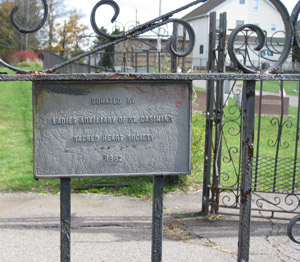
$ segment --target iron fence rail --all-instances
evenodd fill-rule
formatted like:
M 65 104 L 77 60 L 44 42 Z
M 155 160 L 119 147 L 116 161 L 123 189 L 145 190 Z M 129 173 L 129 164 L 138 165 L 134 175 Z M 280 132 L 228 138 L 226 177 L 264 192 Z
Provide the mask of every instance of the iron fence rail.
M 111 80 L 109 81 L 118 80 L 163 80 L 167 81 L 174 80 L 212 80 L 216 81 L 221 80 L 239 80 L 248 81 L 252 80 L 261 81 L 300 81 L 300 74 L 272 74 L 270 73 L 246 74 L 236 73 L 238 74 L 224 73 L 170 73 L 166 74 L 162 73 L 155 73 L 151 74 L 143 73 L 86 73 L 64 74 L 43 73 L 38 71 L 33 71 L 29 73 L 23 74 L 12 74 L 2 73 L 0 68 L 0 81 L 71 81 L 94 81 Z

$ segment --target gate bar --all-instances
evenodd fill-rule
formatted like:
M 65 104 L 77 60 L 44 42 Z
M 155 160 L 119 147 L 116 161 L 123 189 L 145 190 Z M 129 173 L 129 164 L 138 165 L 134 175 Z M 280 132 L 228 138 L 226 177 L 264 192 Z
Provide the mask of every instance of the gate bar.
M 71 218 L 71 178 L 61 178 L 60 180 L 61 186 L 60 201 L 61 231 L 61 262 L 70 262 L 70 236 L 71 228 L 70 230 Z
M 163 198 L 164 180 L 164 176 L 158 175 L 160 176 L 154 176 L 153 181 L 153 197 L 152 202 L 153 200 L 152 221 L 152 248 L 151 261 L 154 262 L 161 262 L 162 260 L 162 248 L 163 226 Z
M 255 86 L 256 82 L 252 80 L 250 81 L 244 81 L 243 86 L 244 87 L 243 92 L 242 108 L 243 122 L 243 132 L 242 155 L 241 185 L 240 198 L 240 223 L 239 230 L 238 253 L 238 262 L 249 262 L 250 234 L 251 211 L 252 185 L 253 157 L 254 130 L 255 118 Z
M 208 214 L 209 208 L 209 187 L 211 183 L 210 180 L 211 173 L 212 151 L 212 139 L 213 129 L 214 107 L 214 90 L 215 80 L 208 80 L 206 86 L 207 90 L 206 107 L 206 120 L 205 143 L 204 163 L 203 178 L 203 184 L 202 207 L 202 211 L 205 216 L 209 215 Z M 209 57 L 207 67 L 208 72 L 215 72 L 215 57 L 216 35 L 216 12 L 210 13 L 209 44 Z

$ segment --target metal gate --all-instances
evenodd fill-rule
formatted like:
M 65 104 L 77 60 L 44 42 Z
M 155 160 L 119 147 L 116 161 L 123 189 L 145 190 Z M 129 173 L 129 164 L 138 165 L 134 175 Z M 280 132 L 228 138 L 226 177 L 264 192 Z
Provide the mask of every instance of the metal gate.
M 299 96 L 292 99 L 291 104 L 293 113 L 289 114 L 289 100 L 286 96 L 284 89 L 285 81 L 281 80 L 276 83 L 279 93 L 278 98 L 264 95 L 264 87 L 268 82 L 261 81 L 256 83 L 255 100 L 252 111 L 255 105 L 255 120 L 253 156 L 253 165 L 252 210 L 260 212 L 255 214 L 272 217 L 281 213 L 300 213 L 300 199 L 299 140 Z M 207 84 L 206 136 L 205 158 L 203 188 L 203 212 L 208 215 L 209 205 L 213 213 L 225 212 L 240 208 L 242 165 L 242 151 L 243 147 L 242 132 L 243 121 L 242 114 L 242 90 L 246 88 L 248 82 L 226 81 L 219 81 L 209 80 Z M 216 30 L 216 14 L 212 13 L 210 19 L 210 52 L 208 70 L 212 72 L 220 72 L 224 70 L 225 59 L 224 52 L 225 46 L 224 35 L 226 35 L 226 14 L 221 14 L 219 30 Z M 239 31 L 244 38 L 244 52 L 242 70 L 246 63 L 252 64 L 248 59 L 249 48 L 247 44 L 252 34 L 247 26 L 243 26 Z M 235 48 L 233 42 L 229 43 L 236 53 L 241 52 L 241 48 Z M 269 52 L 275 52 L 270 42 L 269 44 Z M 231 35 L 237 34 L 238 28 Z M 216 49 L 216 39 L 219 44 Z M 236 40 L 231 37 L 231 41 Z

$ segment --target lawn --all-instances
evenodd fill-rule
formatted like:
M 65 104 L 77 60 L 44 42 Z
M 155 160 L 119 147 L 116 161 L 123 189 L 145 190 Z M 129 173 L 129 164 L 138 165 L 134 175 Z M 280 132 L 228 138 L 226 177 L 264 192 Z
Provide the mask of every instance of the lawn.
M 280 86 L 280 82 L 278 81 L 264 81 L 263 86 L 263 91 L 268 92 L 279 94 Z M 284 81 L 283 83 L 283 87 L 287 95 L 298 96 L 298 92 L 295 92 L 296 89 L 297 91 L 297 82 L 295 81 Z M 256 84 L 256 90 L 260 90 L 260 83 L 259 80 Z M 236 86 L 240 88 L 242 87 L 242 84 L 240 83 L 236 85 Z
M 289 107 L 289 117 L 284 117 L 281 139 L 278 154 L 279 162 L 275 164 L 276 153 L 277 149 L 277 141 L 279 122 L 280 117 L 266 116 L 261 116 L 261 125 L 260 132 L 258 132 L 258 124 L 259 118 L 256 114 L 255 121 L 254 160 L 258 157 L 257 181 L 256 185 L 258 190 L 272 190 L 274 185 L 273 180 L 275 169 L 277 170 L 277 181 L 275 185 L 276 190 L 283 191 L 284 189 L 290 190 L 293 182 L 292 177 L 294 166 L 294 161 L 297 130 L 297 107 Z M 241 163 L 239 158 L 241 150 L 240 145 L 241 135 L 240 131 L 241 121 L 239 117 L 239 108 L 234 106 L 234 100 L 231 100 L 229 105 L 224 109 L 225 119 L 223 130 L 224 134 L 222 148 L 222 165 L 221 184 L 226 187 L 236 187 L 239 180 L 239 167 Z M 300 184 L 299 167 L 296 173 L 296 188 L 300 188 Z M 260 138 L 259 147 L 258 151 L 258 137 Z M 298 157 L 300 154 L 300 148 L 298 148 Z M 253 174 L 255 181 L 255 171 Z M 254 163 L 254 172 L 256 167 Z
M 0 191 L 4 192 L 15 191 L 58 192 L 59 188 L 59 179 L 42 179 L 38 181 L 33 180 L 32 113 L 32 97 L 31 82 L 1 82 L 0 87 L 0 167 Z M 240 121 L 230 121 L 237 118 L 239 111 L 236 107 L 234 112 L 228 105 L 224 111 L 228 121 L 224 126 L 224 136 L 222 146 L 223 156 L 221 181 L 224 186 L 234 185 L 237 181 L 235 174 L 239 174 L 240 130 Z M 193 135 L 192 148 L 193 166 L 192 175 L 183 178 L 175 179 L 176 183 L 166 185 L 166 191 L 170 190 L 174 190 L 179 187 L 192 186 L 198 187 L 202 181 L 203 169 L 205 120 L 205 116 L 197 114 L 193 116 Z M 152 187 L 152 178 L 130 178 L 123 180 L 109 178 L 105 178 L 96 182 L 102 184 L 109 184 L 113 183 L 130 185 L 126 186 L 106 187 L 89 189 L 88 187 L 83 187 L 84 192 L 107 192 L 112 191 L 116 194 L 125 194 L 135 196 L 151 195 Z M 262 116 L 262 123 L 260 149 L 260 158 L 275 157 L 276 147 L 269 147 L 276 139 L 278 131 L 278 126 L 271 124 L 272 117 L 266 116 Z M 293 158 L 294 154 L 296 117 L 297 112 L 296 108 L 290 107 L 289 114 L 293 116 L 285 119 L 286 123 L 282 138 L 282 143 L 285 142 L 290 146 L 286 149 L 280 149 L 279 153 L 279 157 L 283 159 Z M 72 188 L 76 188 L 78 184 L 78 179 L 72 179 Z M 95 179 L 80 180 L 84 183 L 92 183 Z M 230 100 L 230 106 L 234 105 L 234 100 Z M 258 117 L 256 117 L 256 129 L 258 124 Z M 9 71 L 1 68 L 0 72 Z M 254 137 L 257 139 L 257 129 Z M 268 82 L 264 84 L 268 87 Z M 228 149 L 230 149 L 230 154 L 228 154 Z M 295 87 L 291 86 L 291 90 Z
M 32 143 L 33 139 L 32 120 L 32 82 L 1 82 L 0 85 L 0 151 L 0 191 L 4 192 L 21 191 L 48 192 L 58 192 L 60 183 L 59 179 L 41 179 L 38 181 L 33 180 L 33 147 Z M 96 179 L 72 179 L 72 187 L 80 192 L 101 192 L 105 193 L 113 191 L 116 194 L 125 194 L 133 196 L 137 196 L 150 195 L 152 191 L 152 178 L 148 177 L 134 178 L 104 178 L 98 179 L 97 184 L 118 184 L 127 186 L 103 187 L 90 189 L 86 184 L 94 183 Z M 183 187 L 201 183 L 202 171 L 202 164 L 204 145 L 204 117 L 199 115 L 194 118 L 194 131 L 197 135 L 193 143 L 194 159 L 194 165 L 195 169 L 194 176 L 168 179 L 166 184 L 165 191 L 175 190 L 178 186 Z M 0 72 L 12 72 L 6 69 L 1 68 Z M 30 70 L 38 70 L 38 68 L 27 68 Z M 78 189 L 79 183 L 81 187 Z
M 0 167 L 0 191 L 26 191 L 31 190 L 35 191 L 52 190 L 57 191 L 59 187 L 58 181 L 48 180 L 38 181 L 38 182 L 33 179 L 33 150 L 32 141 L 33 137 L 32 128 L 32 97 L 31 82 L 1 82 L 0 89 L 0 122 Z M 1 72 L 7 72 L 11 73 L 9 70 L 1 68 Z M 35 70 L 39 68 L 28 68 L 31 70 Z

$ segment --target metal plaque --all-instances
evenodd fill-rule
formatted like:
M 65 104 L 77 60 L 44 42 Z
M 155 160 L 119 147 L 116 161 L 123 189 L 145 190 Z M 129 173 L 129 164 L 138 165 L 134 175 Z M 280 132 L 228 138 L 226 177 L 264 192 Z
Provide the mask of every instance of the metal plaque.
M 161 175 L 189 174 L 191 169 L 190 153 L 191 149 L 191 82 L 162 82 L 158 81 L 122 82 L 118 81 L 108 82 L 33 82 L 34 137 L 34 174 L 35 178 L 108 176 Z

